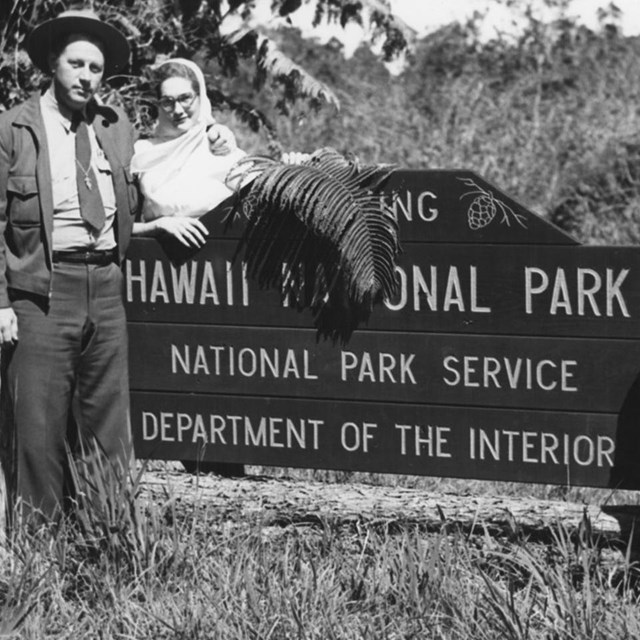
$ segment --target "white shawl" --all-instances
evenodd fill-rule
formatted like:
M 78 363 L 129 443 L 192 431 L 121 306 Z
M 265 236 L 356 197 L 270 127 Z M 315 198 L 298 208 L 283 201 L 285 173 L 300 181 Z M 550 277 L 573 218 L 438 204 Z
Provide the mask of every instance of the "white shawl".
M 231 167 L 246 154 L 238 148 L 225 156 L 213 155 L 210 151 L 206 128 L 215 122 L 211 113 L 211 106 L 207 96 L 204 77 L 198 66 L 186 59 L 176 58 L 161 63 L 173 62 L 180 63 L 193 71 L 198 79 L 200 104 L 200 110 L 191 129 L 175 138 L 164 139 L 158 125 L 151 139 L 138 141 L 135 146 L 135 153 L 132 159 L 131 171 L 139 175 L 141 188 L 144 195 L 143 218 L 147 220 L 163 216 L 200 216 L 215 207 L 233 192 L 223 183 Z

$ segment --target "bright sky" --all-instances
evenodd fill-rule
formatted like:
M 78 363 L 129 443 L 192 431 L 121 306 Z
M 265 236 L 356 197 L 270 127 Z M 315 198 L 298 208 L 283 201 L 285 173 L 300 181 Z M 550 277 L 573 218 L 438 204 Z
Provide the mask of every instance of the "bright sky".
M 511 32 L 517 28 L 517 20 L 521 13 L 515 10 L 511 10 L 495 0 L 390 0 L 393 11 L 420 35 L 456 20 L 464 20 L 477 11 L 485 15 L 481 32 L 486 39 L 495 35 L 496 30 Z M 309 4 L 291 16 L 293 24 L 298 27 L 306 34 L 315 35 L 324 40 L 333 35 L 345 42 L 347 55 L 357 46 L 363 34 L 359 26 L 351 24 L 344 30 L 338 25 L 328 28 L 320 28 L 311 33 L 310 29 L 313 7 Z M 607 8 L 612 0 L 569 0 L 568 16 L 578 18 L 580 22 L 593 29 L 598 29 L 597 8 Z M 640 33 L 640 0 L 615 0 L 615 5 L 622 11 L 622 18 L 619 25 L 625 35 L 634 35 Z M 558 16 L 558 12 L 552 12 L 545 8 L 542 0 L 521 0 L 521 6 L 531 3 L 540 19 L 551 20 Z M 258 19 L 274 26 L 276 24 L 270 11 L 269 2 L 262 0 L 263 15 Z
M 486 27 L 490 30 L 498 25 L 502 28 L 509 28 L 518 13 L 510 10 L 494 0 L 423 0 L 419 2 L 415 0 L 390 0 L 394 12 L 419 32 L 424 32 L 446 23 L 456 20 L 461 20 L 477 11 L 487 14 L 485 19 Z M 598 25 L 597 15 L 598 9 L 608 7 L 612 0 L 570 0 L 567 15 L 576 18 L 588 27 L 596 29 Z M 615 0 L 614 4 L 622 11 L 621 25 L 624 35 L 640 34 L 640 0 Z M 530 0 L 538 17 L 552 19 L 559 14 L 544 9 L 544 4 L 539 0 Z

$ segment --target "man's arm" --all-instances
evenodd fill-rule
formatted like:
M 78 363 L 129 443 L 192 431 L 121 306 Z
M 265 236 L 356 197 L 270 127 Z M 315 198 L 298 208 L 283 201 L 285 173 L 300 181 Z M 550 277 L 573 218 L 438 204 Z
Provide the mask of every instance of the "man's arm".
M 7 221 L 7 187 L 10 162 L 11 131 L 6 122 L 0 121 L 0 345 L 10 344 L 18 340 L 18 327 L 16 314 L 10 305 L 8 293 L 6 274 L 6 257 L 5 232 Z

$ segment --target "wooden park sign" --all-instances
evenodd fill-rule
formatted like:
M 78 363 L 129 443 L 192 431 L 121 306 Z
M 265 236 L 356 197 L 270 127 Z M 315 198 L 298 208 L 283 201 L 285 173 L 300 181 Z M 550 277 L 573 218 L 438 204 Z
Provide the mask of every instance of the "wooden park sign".
M 207 461 L 549 483 L 640 488 L 640 437 L 640 248 L 586 247 L 468 171 L 397 171 L 386 188 L 398 221 L 403 252 L 397 269 L 402 284 L 398 296 L 375 309 L 367 326 L 357 330 L 345 346 L 317 340 L 309 314 L 296 312 L 277 292 L 259 290 L 247 277 L 241 260 L 233 261 L 238 237 L 224 231 L 221 222 L 211 226 L 212 239 L 191 259 L 175 267 L 155 240 L 135 239 L 125 267 L 131 357 L 132 421 L 137 456 L 147 458 Z

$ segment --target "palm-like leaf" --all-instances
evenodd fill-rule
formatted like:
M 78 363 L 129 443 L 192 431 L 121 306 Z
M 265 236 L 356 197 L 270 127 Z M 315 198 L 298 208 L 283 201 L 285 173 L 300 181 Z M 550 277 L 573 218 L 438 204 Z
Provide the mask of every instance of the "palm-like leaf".
M 237 251 L 243 250 L 248 272 L 261 286 L 281 289 L 285 295 L 294 290 L 297 308 L 311 308 L 320 334 L 345 341 L 357 326 L 368 319 L 374 304 L 394 294 L 397 284 L 395 266 L 399 248 L 396 222 L 379 194 L 380 188 L 393 170 L 388 166 L 362 166 L 356 161 L 349 161 L 332 149 L 320 149 L 301 165 L 288 165 L 263 157 L 249 157 L 242 161 L 230 175 L 229 180 L 242 182 L 242 176 L 251 175 L 252 181 L 243 190 L 234 210 L 234 217 L 241 213 L 246 219 L 246 226 Z M 302 291 L 295 291 L 300 275 L 306 283 Z M 292 269 L 297 276 L 288 277 L 287 271 Z

